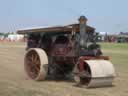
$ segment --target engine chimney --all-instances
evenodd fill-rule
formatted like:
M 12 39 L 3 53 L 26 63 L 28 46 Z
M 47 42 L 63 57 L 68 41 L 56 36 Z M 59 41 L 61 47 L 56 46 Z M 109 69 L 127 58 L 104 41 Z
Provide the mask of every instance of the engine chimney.
M 80 47 L 82 48 L 86 48 L 87 46 L 86 42 L 87 38 L 86 28 L 87 18 L 84 16 L 80 16 L 79 21 L 80 35 Z

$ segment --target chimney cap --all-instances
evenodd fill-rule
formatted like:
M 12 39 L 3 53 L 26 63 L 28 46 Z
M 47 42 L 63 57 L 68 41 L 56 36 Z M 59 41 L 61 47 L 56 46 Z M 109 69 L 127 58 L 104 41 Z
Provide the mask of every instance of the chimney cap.
M 79 21 L 85 21 L 86 23 L 87 19 L 85 16 L 84 16 L 80 16 Z

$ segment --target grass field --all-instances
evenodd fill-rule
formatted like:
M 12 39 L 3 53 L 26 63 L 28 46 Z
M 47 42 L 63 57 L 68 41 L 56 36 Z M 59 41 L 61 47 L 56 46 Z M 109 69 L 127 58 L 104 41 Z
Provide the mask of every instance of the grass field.
M 24 50 L 25 48 L 25 44 L 23 43 L 1 43 L 0 41 L 0 96 L 128 96 L 128 44 L 119 44 L 107 43 L 103 43 L 101 44 L 105 55 L 109 55 L 111 58 L 111 60 L 115 67 L 117 76 L 114 81 L 114 85 L 113 87 L 101 88 L 94 88 L 90 89 L 75 87 L 74 84 L 76 83 L 72 82 L 60 81 L 61 82 L 54 81 L 50 81 L 36 82 L 29 79 L 27 77 L 24 72 L 23 60 L 25 52 Z

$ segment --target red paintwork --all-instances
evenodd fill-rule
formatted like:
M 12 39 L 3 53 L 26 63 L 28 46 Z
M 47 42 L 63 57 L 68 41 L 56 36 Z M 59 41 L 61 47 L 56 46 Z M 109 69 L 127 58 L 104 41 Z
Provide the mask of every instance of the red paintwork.
M 53 46 L 52 55 L 57 56 L 66 56 L 72 49 L 72 47 L 66 44 L 56 44 Z

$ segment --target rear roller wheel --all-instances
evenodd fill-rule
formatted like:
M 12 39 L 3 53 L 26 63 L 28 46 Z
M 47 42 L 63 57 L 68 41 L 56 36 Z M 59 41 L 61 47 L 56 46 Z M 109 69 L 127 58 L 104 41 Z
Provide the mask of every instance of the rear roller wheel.
M 48 58 L 44 50 L 42 49 L 36 48 L 32 48 L 28 50 L 25 56 L 24 64 L 25 70 L 27 74 L 31 79 L 39 81 L 40 80 L 44 80 L 46 78 L 48 70 Z

